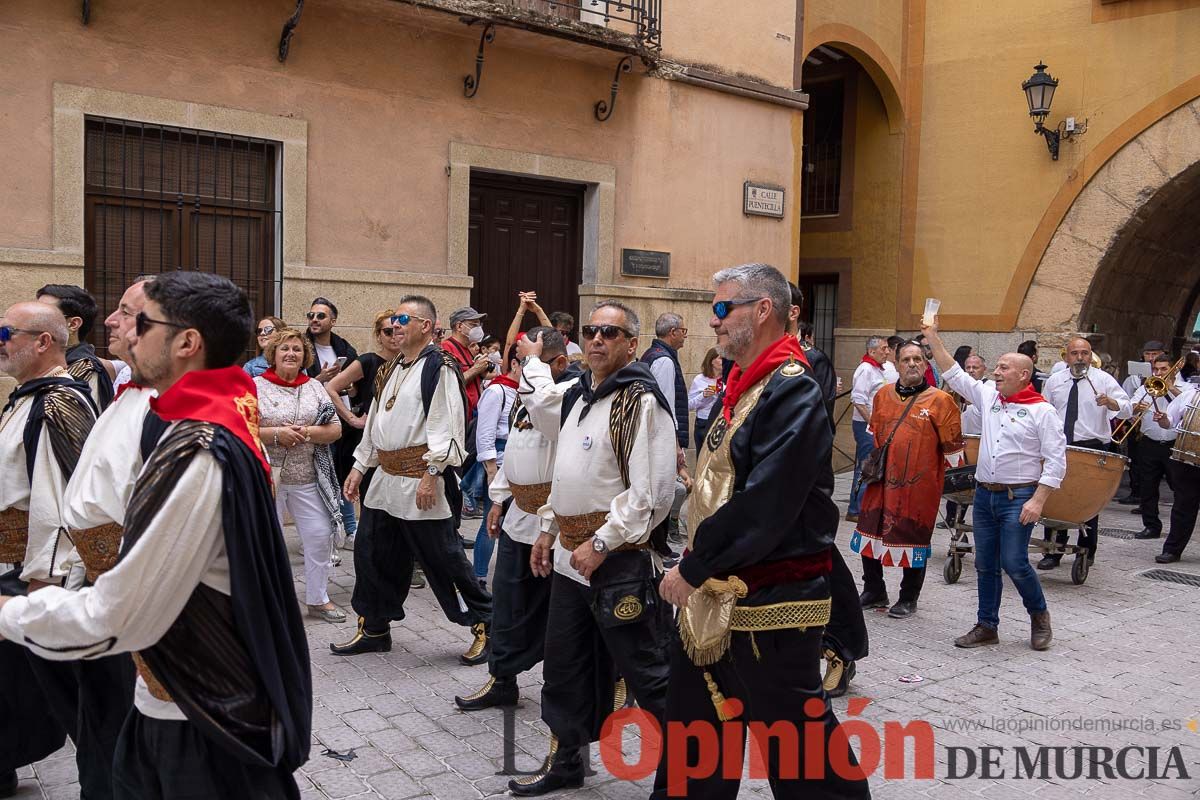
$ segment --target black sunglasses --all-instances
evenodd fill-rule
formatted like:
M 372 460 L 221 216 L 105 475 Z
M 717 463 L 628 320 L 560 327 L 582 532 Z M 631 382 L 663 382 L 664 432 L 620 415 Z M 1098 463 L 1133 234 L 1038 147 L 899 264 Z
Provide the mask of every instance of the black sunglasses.
M 382 327 L 379 333 L 384 336 L 390 337 L 395 334 L 399 332 L 399 329 L 394 327 Z
M 586 340 L 592 340 L 598 332 L 604 340 L 614 340 L 623 334 L 630 338 L 634 338 L 634 334 L 621 326 L 607 325 L 583 325 L 581 328 L 582 337 Z
M 31 335 L 39 335 L 46 332 L 38 330 L 22 329 L 9 326 L 0 326 L 0 343 L 6 343 L 10 341 L 14 333 L 25 333 Z
M 712 306 L 713 314 L 720 320 L 727 318 L 734 308 L 738 306 L 753 304 L 767 298 L 760 297 L 747 299 L 721 301 L 715 302 Z
M 312 311 L 306 313 L 306 318 L 310 321 L 317 320 L 322 321 L 326 319 L 328 315 L 324 312 L 310 312 Z
M 265 336 L 270 334 L 274 332 L 275 328 L 272 326 L 266 326 L 261 328 L 257 329 L 257 334 L 260 336 Z
M 138 313 L 135 318 L 135 329 L 136 335 L 140 337 L 145 335 L 149 327 L 156 324 L 169 326 L 181 329 L 191 327 L 184 324 L 163 320 L 151 319 L 144 311 Z

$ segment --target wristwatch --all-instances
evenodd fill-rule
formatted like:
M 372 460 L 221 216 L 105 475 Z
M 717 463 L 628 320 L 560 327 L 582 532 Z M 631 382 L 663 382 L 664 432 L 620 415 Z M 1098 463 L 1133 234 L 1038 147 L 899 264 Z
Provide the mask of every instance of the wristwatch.
M 432 476 L 439 476 L 441 473 L 435 466 L 431 465 L 427 467 L 427 473 Z
M 603 554 L 607 553 L 609 548 L 605 542 L 597 537 L 593 537 L 592 543 L 593 550 L 598 553 Z

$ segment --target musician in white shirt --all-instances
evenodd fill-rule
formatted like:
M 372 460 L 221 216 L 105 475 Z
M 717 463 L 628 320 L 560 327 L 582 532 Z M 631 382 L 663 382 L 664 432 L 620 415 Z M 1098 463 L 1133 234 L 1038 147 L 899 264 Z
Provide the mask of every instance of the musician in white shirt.
M 1136 450 L 1137 456 L 1131 466 L 1131 474 L 1137 476 L 1136 485 L 1144 529 L 1136 534 L 1134 539 L 1155 539 L 1161 537 L 1162 525 L 1158 508 L 1161 481 L 1165 476 L 1174 489 L 1167 467 L 1177 432 L 1171 427 L 1162 427 L 1154 418 L 1156 412 L 1165 412 L 1172 399 L 1183 391 L 1174 385 L 1168 386 L 1168 395 L 1160 399 L 1149 394 L 1144 384 L 1139 384 L 1131 396 L 1134 413 L 1143 413 L 1137 430 L 1126 441 L 1137 445 L 1130 448 L 1131 456 Z M 1166 354 L 1161 353 L 1151 361 L 1153 375 L 1162 378 L 1170 371 L 1172 361 Z
M 1194 384 L 1173 399 L 1165 411 L 1154 412 L 1153 421 L 1161 427 L 1173 429 L 1177 434 L 1176 451 L 1167 463 L 1168 475 L 1175 493 L 1171 516 L 1170 528 L 1161 553 L 1155 557 L 1156 563 L 1172 563 L 1178 561 L 1193 532 L 1200 504 L 1200 465 L 1181 460 L 1179 450 L 1184 447 L 1193 451 L 1197 449 L 1196 440 L 1196 421 L 1200 413 L 1200 387 Z
M 999 610 L 1002 588 L 1001 567 L 1012 579 L 1031 618 L 1031 647 L 1037 651 L 1049 648 L 1052 638 L 1049 610 L 1037 576 L 1028 559 L 1028 545 L 1033 525 L 1040 517 L 1048 495 L 1060 486 L 1066 471 L 1065 438 L 1061 422 L 1053 407 L 1030 386 L 1035 364 L 1026 356 L 1014 352 L 1001 356 L 994 371 L 995 385 L 986 384 L 967 375 L 955 362 L 940 339 L 936 325 L 922 328 L 948 385 L 983 412 L 973 517 L 975 560 L 979 603 L 977 623 L 971 631 L 955 640 L 956 646 L 969 648 L 998 643 Z
M 1116 419 L 1128 419 L 1132 413 L 1132 407 L 1128 396 L 1114 377 L 1102 370 L 1092 366 L 1092 346 L 1085 338 L 1075 337 L 1067 343 L 1067 369 L 1055 373 L 1044 383 L 1043 394 L 1059 413 L 1068 445 L 1090 449 L 1107 450 L 1111 443 L 1111 420 Z M 1094 562 L 1097 546 L 1098 516 L 1086 522 L 1086 534 L 1080 543 L 1087 548 L 1089 564 Z M 1061 554 L 1047 553 L 1039 563 L 1037 569 L 1046 570 L 1057 567 L 1062 558 Z M 1058 531 L 1058 542 L 1065 543 L 1067 536 L 1066 531 Z
M 856 445 L 854 473 L 852 487 L 858 487 L 861 465 L 874 447 L 874 438 L 869 431 L 869 421 L 871 417 L 874 396 L 889 380 L 884 370 L 891 357 L 891 349 L 886 338 L 879 336 L 871 336 L 866 341 L 866 352 L 854 373 L 852 381 L 851 400 L 854 409 L 852 417 L 852 429 Z M 853 489 L 845 519 L 856 522 L 860 508 L 860 492 Z

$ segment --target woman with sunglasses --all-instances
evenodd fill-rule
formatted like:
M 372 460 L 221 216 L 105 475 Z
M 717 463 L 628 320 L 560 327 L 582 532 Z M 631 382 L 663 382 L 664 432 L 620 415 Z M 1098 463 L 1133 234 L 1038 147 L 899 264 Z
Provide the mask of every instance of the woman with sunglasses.
M 334 536 L 342 526 L 341 501 L 329 446 L 341 436 L 341 427 L 332 404 L 319 383 L 302 372 L 314 359 L 311 344 L 298 330 L 283 328 L 276 331 L 264 354 L 272 366 L 256 379 L 260 417 L 259 435 L 267 450 L 276 491 L 276 506 L 282 526 L 285 509 L 291 513 L 303 545 L 306 601 L 309 615 L 334 623 L 345 622 L 346 613 L 330 602 L 327 586 L 332 566 Z
M 259 320 L 256 330 L 257 355 L 243 365 L 243 370 L 252 378 L 256 378 L 265 372 L 270 366 L 263 353 L 275 331 L 286 327 L 286 323 L 277 317 L 268 316 Z

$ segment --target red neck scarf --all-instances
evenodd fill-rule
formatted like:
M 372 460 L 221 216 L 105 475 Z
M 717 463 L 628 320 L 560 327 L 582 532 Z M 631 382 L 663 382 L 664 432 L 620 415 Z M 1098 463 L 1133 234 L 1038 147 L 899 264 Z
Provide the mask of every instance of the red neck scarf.
M 271 469 L 265 457 L 259 437 L 259 416 L 257 395 L 254 383 L 240 366 L 233 366 L 214 370 L 195 370 L 187 373 L 161 395 L 150 400 L 150 406 L 164 421 L 192 420 L 203 421 L 222 426 L 244 443 L 254 453 L 269 478 Z
M 132 381 L 128 381 L 119 387 L 113 399 L 114 403 L 127 389 L 132 390 L 143 390 L 146 388 Z
M 519 388 L 518 382 L 506 375 L 501 375 L 491 381 L 491 385 L 498 385 L 512 388 L 515 390 Z
M 1028 384 L 1016 393 L 1007 397 L 1001 396 L 1003 403 L 1029 404 L 1034 404 L 1048 401 Z
M 805 365 L 810 366 L 795 336 L 785 335 L 765 349 L 744 372 L 736 363 L 729 374 L 725 390 L 722 413 L 726 422 L 730 422 L 733 410 L 743 394 L 785 362 L 793 359 Z
M 302 369 L 295 379 L 289 380 L 284 379 L 277 374 L 272 366 L 262 373 L 261 377 L 271 383 L 279 386 L 293 388 L 298 387 L 308 382 L 310 378 Z
M 869 354 L 865 354 L 862 358 L 860 362 L 869 364 L 878 369 L 882 370 L 882 364 L 876 360 L 871 356 Z

